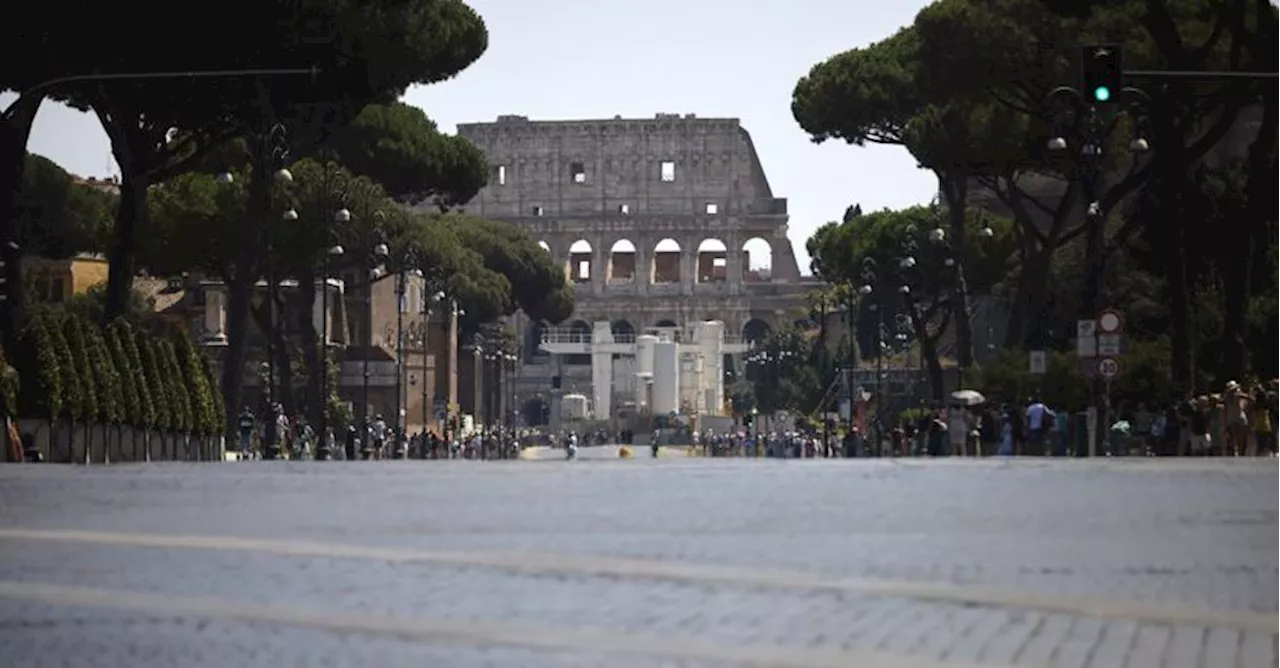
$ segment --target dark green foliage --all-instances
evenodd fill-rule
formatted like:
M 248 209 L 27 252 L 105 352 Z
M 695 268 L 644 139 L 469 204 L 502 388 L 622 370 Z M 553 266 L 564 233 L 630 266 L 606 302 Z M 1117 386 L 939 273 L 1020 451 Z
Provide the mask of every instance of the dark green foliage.
M 811 411 L 816 400 L 812 396 L 817 389 L 819 399 L 824 388 L 817 377 L 814 365 L 809 363 L 812 353 L 812 344 L 806 332 L 793 325 L 786 325 L 770 333 L 754 350 L 760 360 L 750 364 L 746 371 L 756 402 L 756 407 L 763 412 L 771 412 L 777 410 L 792 410 L 806 413 Z
M 108 326 L 108 338 L 113 358 L 121 378 L 122 394 L 124 402 L 124 414 L 127 422 L 137 428 L 151 428 L 154 414 L 141 363 L 140 357 L 135 345 L 132 329 L 124 319 L 116 319 Z
M 18 396 L 21 384 L 18 370 L 9 364 L 2 348 L 0 351 L 0 393 L 7 416 L 16 416 Z
M 206 376 L 202 358 L 189 338 L 180 332 L 175 332 L 171 338 L 182 372 L 182 376 L 185 382 L 192 415 L 192 432 L 205 435 L 213 433 L 216 419 L 212 391 Z
M 122 379 L 108 345 L 103 331 L 91 323 L 83 322 L 82 326 L 84 330 L 88 355 L 95 379 L 100 420 L 109 424 L 120 424 L 125 418 L 125 400 L 123 396 Z
M 172 409 L 172 425 L 175 430 L 184 433 L 191 433 L 195 422 L 186 381 L 174 347 L 170 341 L 159 339 L 155 341 L 163 375 Z
M 18 412 L 21 416 L 54 419 L 60 415 L 63 409 L 62 375 L 55 341 L 50 334 L 48 318 L 44 316 L 35 316 L 28 321 L 22 335 L 21 344 L 22 350 L 15 360 L 18 369 L 21 386 Z
M 63 332 L 62 322 L 65 316 L 60 314 L 49 314 L 47 329 L 57 360 L 63 399 L 61 416 L 76 422 L 85 418 L 86 413 L 85 390 L 84 384 L 80 376 L 81 370 L 77 368 L 70 346 Z
M 19 217 L 16 223 L 27 254 L 56 258 L 70 257 L 79 252 L 99 252 L 105 248 L 105 242 L 109 235 L 116 197 L 103 190 L 76 183 L 72 176 L 55 163 L 39 155 L 27 154 L 22 191 L 18 201 Z
M 206 360 L 201 360 L 203 371 L 207 385 L 211 390 L 210 394 L 212 399 L 211 412 L 212 419 L 211 426 L 212 435 L 221 435 L 225 432 L 227 416 L 224 399 L 219 387 L 213 365 Z
M 487 183 L 489 166 L 484 154 L 466 138 L 440 133 L 433 121 L 419 108 L 399 102 L 386 105 L 369 105 L 350 124 L 338 131 L 325 142 L 321 155 L 335 159 L 354 173 L 369 177 L 381 184 L 392 198 L 407 203 L 430 202 L 443 209 L 466 203 Z
M 152 427 L 161 431 L 167 431 L 175 428 L 173 403 L 163 369 L 163 357 L 157 349 L 156 342 L 151 338 L 140 332 L 135 332 L 133 339 L 139 355 L 146 387 L 150 395 L 150 404 L 153 408 Z
M 74 315 L 67 314 L 62 317 L 62 331 L 68 345 L 80 391 L 81 410 L 79 418 L 87 422 L 103 421 L 104 417 L 101 413 L 98 396 L 97 377 L 89 355 L 89 351 L 82 320 Z

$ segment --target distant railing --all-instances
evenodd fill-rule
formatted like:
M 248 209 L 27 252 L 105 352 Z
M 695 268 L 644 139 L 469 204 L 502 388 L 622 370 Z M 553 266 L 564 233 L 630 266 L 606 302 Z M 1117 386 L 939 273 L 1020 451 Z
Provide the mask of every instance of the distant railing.
M 551 344 L 583 343 L 588 344 L 592 343 L 592 333 L 571 328 L 547 328 L 542 331 L 541 343 Z M 633 344 L 636 340 L 636 334 L 632 332 L 623 332 L 621 333 L 614 333 L 613 338 L 614 343 L 623 344 Z
M 579 329 L 567 328 L 547 328 L 542 331 L 541 343 L 548 344 L 583 343 L 591 343 L 591 333 L 588 331 L 583 331 Z
M 590 332 L 568 328 L 547 328 L 542 331 L 541 344 L 592 344 L 592 336 Z M 621 332 L 613 334 L 613 342 L 617 344 L 635 344 L 638 335 L 633 332 Z M 727 345 L 739 345 L 744 344 L 753 345 L 741 336 L 734 334 L 725 334 L 723 343 Z

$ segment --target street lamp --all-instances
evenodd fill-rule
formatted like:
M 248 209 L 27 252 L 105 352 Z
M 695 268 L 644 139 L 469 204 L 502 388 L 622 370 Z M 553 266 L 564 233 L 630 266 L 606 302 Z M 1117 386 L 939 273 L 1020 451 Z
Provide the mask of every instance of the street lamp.
M 403 388 L 404 364 L 404 315 L 407 305 L 405 300 L 409 276 L 421 277 L 422 273 L 416 266 L 419 262 L 414 249 L 409 249 L 401 256 L 396 277 L 395 293 L 397 298 L 396 311 L 396 411 L 397 415 L 396 422 L 397 433 L 403 435 L 406 430 L 407 394 Z M 385 243 L 380 245 L 385 251 Z
M 320 353 L 321 357 L 321 398 L 319 436 L 323 443 L 319 451 L 319 459 L 326 459 L 332 444 L 329 432 L 330 388 L 329 384 L 330 336 L 329 300 L 331 261 L 342 256 L 345 250 L 340 244 L 327 245 L 333 241 L 333 231 L 332 224 L 348 224 L 351 220 L 350 211 L 344 206 L 337 209 L 326 225 L 326 250 L 322 259 L 321 276 L 321 311 Z M 345 193 L 341 193 L 339 199 L 345 199 Z
M 278 299 L 279 279 L 276 275 L 273 258 L 274 248 L 268 236 L 266 257 L 264 266 L 267 282 L 267 328 L 265 332 L 269 385 L 268 390 L 269 408 L 274 409 L 276 376 L 275 367 L 276 357 L 275 342 L 277 330 L 276 304 Z M 287 128 L 281 124 L 275 124 L 263 135 L 263 145 L 266 151 L 269 165 L 276 167 L 276 182 L 284 187 L 292 182 L 292 174 L 284 167 L 289 155 L 289 141 Z M 298 217 L 297 211 L 290 207 L 281 214 L 285 221 L 296 221 Z M 233 183 L 233 176 L 228 172 L 224 172 L 225 178 L 218 179 L 227 184 Z

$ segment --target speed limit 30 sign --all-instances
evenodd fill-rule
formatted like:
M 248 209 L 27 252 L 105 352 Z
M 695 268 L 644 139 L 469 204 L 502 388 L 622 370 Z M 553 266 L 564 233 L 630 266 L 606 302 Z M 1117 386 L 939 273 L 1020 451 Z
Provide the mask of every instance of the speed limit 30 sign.
M 1103 357 L 1098 360 L 1097 365 L 1097 371 L 1099 376 L 1106 380 L 1110 380 L 1117 376 L 1121 371 L 1121 367 L 1120 363 L 1117 359 L 1109 357 Z

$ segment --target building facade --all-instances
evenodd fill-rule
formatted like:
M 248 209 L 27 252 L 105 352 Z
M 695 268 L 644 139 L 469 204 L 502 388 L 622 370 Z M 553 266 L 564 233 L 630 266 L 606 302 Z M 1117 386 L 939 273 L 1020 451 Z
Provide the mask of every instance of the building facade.
M 616 342 L 659 328 L 689 334 L 696 322 L 725 322 L 726 343 L 762 338 L 771 328 L 802 316 L 805 295 L 819 285 L 800 274 L 788 232 L 787 200 L 774 195 L 749 133 L 736 119 L 660 114 L 650 119 L 534 121 L 522 116 L 500 116 L 496 122 L 459 125 L 458 132 L 484 151 L 493 169 L 488 185 L 465 207 L 468 213 L 517 225 L 528 232 L 565 267 L 566 276 L 577 288 L 576 312 L 560 331 L 520 317 L 514 325 L 522 342 L 522 361 L 516 372 L 517 399 L 529 421 L 548 412 L 544 405 L 558 391 L 592 393 L 591 354 L 551 354 L 543 344 L 544 339 L 571 336 L 590 340 L 594 322 L 610 322 Z
M 332 359 L 339 363 L 337 392 L 351 406 L 356 420 L 380 415 L 393 426 L 403 409 L 403 423 L 410 433 L 426 429 L 443 435 L 450 416 L 459 414 L 459 352 L 456 313 L 449 304 L 432 303 L 423 279 L 407 275 L 402 296 L 397 287 L 397 276 L 376 272 L 366 277 L 366 270 L 339 271 L 327 284 L 329 297 L 327 325 L 320 299 L 324 286 L 317 281 L 314 304 L 299 298 L 297 282 L 281 281 L 276 291 L 284 311 L 276 314 L 277 321 L 286 323 L 310 316 L 317 332 L 325 331 Z M 226 345 L 226 292 L 223 283 L 187 278 L 178 301 L 163 312 L 187 320 L 189 329 L 202 344 L 215 349 Z M 247 404 L 257 406 L 271 380 L 259 320 L 264 315 L 260 300 L 250 327 L 252 372 L 246 374 Z M 257 289 L 264 299 L 268 285 L 262 281 Z M 285 382 L 277 369 L 275 383 Z M 174 292 L 172 283 L 163 291 Z

